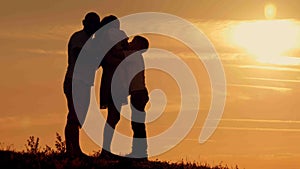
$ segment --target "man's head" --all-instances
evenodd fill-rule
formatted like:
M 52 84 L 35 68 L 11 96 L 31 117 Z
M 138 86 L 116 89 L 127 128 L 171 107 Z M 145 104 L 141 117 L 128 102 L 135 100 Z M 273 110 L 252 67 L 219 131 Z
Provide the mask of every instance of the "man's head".
M 141 50 L 145 50 L 144 53 L 149 47 L 149 41 L 144 37 L 137 35 L 139 36 L 134 36 L 134 37 L 131 43 L 130 43 L 133 49 L 138 51 Z
M 82 21 L 84 28 L 83 28 L 85 32 L 89 34 L 90 35 L 94 34 L 100 27 L 100 19 L 99 15 L 94 12 L 91 12 L 87 13 L 83 21 Z

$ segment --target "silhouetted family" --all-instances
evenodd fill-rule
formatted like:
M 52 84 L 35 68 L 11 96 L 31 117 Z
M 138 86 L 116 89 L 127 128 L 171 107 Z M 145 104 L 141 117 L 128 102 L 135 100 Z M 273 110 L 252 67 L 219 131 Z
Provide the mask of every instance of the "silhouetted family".
M 79 142 L 79 130 L 83 123 L 89 107 L 91 87 L 94 85 L 94 79 L 97 68 L 102 67 L 102 72 L 100 90 L 100 109 L 107 109 L 108 114 L 104 128 L 103 147 L 99 158 L 113 158 L 117 155 L 111 154 L 111 145 L 116 126 L 120 119 L 120 114 L 121 106 L 127 103 L 127 97 L 130 96 L 131 110 L 131 124 L 133 132 L 132 152 L 126 156 L 131 157 L 137 157 L 147 161 L 147 144 L 145 120 L 146 116 L 145 107 L 149 100 L 148 93 L 145 82 L 144 61 L 142 54 L 149 48 L 149 43 L 146 38 L 138 35 L 133 37 L 130 43 L 125 32 L 120 29 L 120 23 L 117 17 L 112 15 L 104 17 L 101 21 L 99 15 L 93 12 L 87 14 L 82 22 L 83 29 L 73 34 L 70 39 L 68 45 L 68 66 L 64 82 L 64 92 L 66 96 L 69 110 L 65 130 L 66 149 L 69 156 L 86 156 L 81 150 Z M 108 50 L 102 58 L 97 55 L 106 51 L 104 46 L 108 44 L 114 44 Z M 79 54 L 83 66 L 76 68 L 76 63 L 78 66 L 79 58 Z M 118 67 L 122 70 L 117 71 Z M 122 62 L 126 63 L 121 66 Z M 96 30 L 103 29 L 100 31 Z

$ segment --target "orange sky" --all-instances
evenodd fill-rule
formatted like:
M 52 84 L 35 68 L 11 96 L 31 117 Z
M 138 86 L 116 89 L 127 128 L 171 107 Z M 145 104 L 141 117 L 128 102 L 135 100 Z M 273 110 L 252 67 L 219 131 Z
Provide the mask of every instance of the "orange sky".
M 283 168 L 296 169 L 300 156 L 300 119 L 299 108 L 300 92 L 299 88 L 300 76 L 300 38 L 295 36 L 295 44 L 284 53 L 284 57 L 292 57 L 292 64 L 274 64 L 276 61 L 280 63 L 291 60 L 286 58 L 282 60 L 273 57 L 272 64 L 259 60 L 267 59 L 262 56 L 254 56 L 257 52 L 252 49 L 253 43 L 244 43 L 232 40 L 233 29 L 238 25 L 264 19 L 264 5 L 270 2 L 277 6 L 277 12 L 276 19 L 281 19 L 293 23 L 296 32 L 300 33 L 300 17 L 298 0 L 285 0 L 263 1 L 259 0 L 247 1 L 231 0 L 191 1 L 184 3 L 178 0 L 166 1 L 129 1 L 65 1 L 39 1 L 35 0 L 19 1 L 2 2 L 0 13 L 1 26 L 0 30 L 1 52 L 0 58 L 1 76 L 0 91 L 1 95 L 0 140 L 5 147 L 11 144 L 18 150 L 24 149 L 27 138 L 32 135 L 40 137 L 42 146 L 46 144 L 54 146 L 55 132 L 63 133 L 67 110 L 65 98 L 62 89 L 62 84 L 67 65 L 66 46 L 68 39 L 73 32 L 81 29 L 81 21 L 87 11 L 97 11 L 102 19 L 107 14 L 114 14 L 120 17 L 138 12 L 163 12 L 170 13 L 191 21 L 207 35 L 215 46 L 224 66 L 227 82 L 227 95 L 226 105 L 222 120 L 214 134 L 205 144 L 198 144 L 198 137 L 208 112 L 211 97 L 207 72 L 201 62 L 195 61 L 196 57 L 190 50 L 180 43 L 166 38 L 148 35 L 152 46 L 169 50 L 183 58 L 197 76 L 201 99 L 199 114 L 194 127 L 188 136 L 180 144 L 170 151 L 154 159 L 181 161 L 181 159 L 218 165 L 221 161 L 231 166 L 238 165 L 242 168 L 255 168 L 266 169 Z M 159 77 L 171 82 L 166 76 L 154 71 L 147 71 L 147 77 L 149 89 L 159 87 L 165 90 L 170 102 L 162 116 L 156 121 L 148 125 L 148 131 L 150 135 L 154 135 L 168 127 L 176 117 L 179 100 L 174 90 L 175 84 L 160 83 Z M 82 147 L 88 153 L 100 149 L 82 132 Z M 273 41 L 288 41 L 291 39 L 281 39 L 287 35 L 286 29 L 280 29 Z M 119 131 L 126 133 L 130 133 L 128 124 L 124 119 L 119 125 Z M 261 41 L 263 36 L 257 35 L 257 42 Z M 242 34 L 242 40 L 249 40 L 247 36 Z M 247 28 L 241 31 L 247 33 Z M 271 26 L 267 29 L 274 30 Z

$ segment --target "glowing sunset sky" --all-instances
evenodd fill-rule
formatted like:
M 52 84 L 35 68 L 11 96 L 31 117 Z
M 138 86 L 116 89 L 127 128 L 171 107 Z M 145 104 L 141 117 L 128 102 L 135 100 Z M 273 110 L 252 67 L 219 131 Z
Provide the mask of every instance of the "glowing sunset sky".
M 295 169 L 299 167 L 300 151 L 300 107 L 299 103 L 300 97 L 300 7 L 298 0 L 275 0 L 271 1 L 257 0 L 246 1 L 236 0 L 193 0 L 188 3 L 179 0 L 157 1 L 141 1 L 137 0 L 127 1 L 93 1 L 71 0 L 67 1 L 51 0 L 40 1 L 34 0 L 20 1 L 12 0 L 2 2 L 0 13 L 1 26 L 0 31 L 1 50 L 0 61 L 1 74 L 0 90 L 1 96 L 0 141 L 5 146 L 13 144 L 15 149 L 23 150 L 27 138 L 32 135 L 40 138 L 42 147 L 46 144 L 54 146 L 55 132 L 63 133 L 67 112 L 66 100 L 62 89 L 62 85 L 67 65 L 67 58 L 66 49 L 69 38 L 72 33 L 82 28 L 81 21 L 87 12 L 96 11 L 102 19 L 105 15 L 113 14 L 120 17 L 139 12 L 165 12 L 181 17 L 191 22 L 204 32 L 215 46 L 224 67 L 227 83 L 226 107 L 221 122 L 212 137 L 204 144 L 198 144 L 198 138 L 209 109 L 211 96 L 209 79 L 204 66 L 200 61 L 195 61 L 196 56 L 185 46 L 174 40 L 154 35 L 144 35 L 149 38 L 151 47 L 162 48 L 171 51 L 181 57 L 190 67 L 197 76 L 199 91 L 201 97 L 200 110 L 193 129 L 185 139 L 173 149 L 153 159 L 180 161 L 184 159 L 203 163 L 216 164 L 221 163 L 248 169 L 267 169 L 284 168 Z M 159 87 L 164 90 L 169 101 L 164 112 L 158 120 L 148 125 L 148 132 L 150 136 L 158 134 L 168 128 L 175 119 L 179 108 L 180 96 L 176 85 L 172 79 L 164 73 L 156 71 L 147 71 L 147 84 L 150 90 Z M 101 150 L 82 131 L 81 136 L 81 144 L 86 153 Z M 118 127 L 121 132 L 131 134 L 129 123 L 123 120 Z M 160 55 L 154 58 L 159 59 Z M 159 79 L 164 79 L 165 83 Z

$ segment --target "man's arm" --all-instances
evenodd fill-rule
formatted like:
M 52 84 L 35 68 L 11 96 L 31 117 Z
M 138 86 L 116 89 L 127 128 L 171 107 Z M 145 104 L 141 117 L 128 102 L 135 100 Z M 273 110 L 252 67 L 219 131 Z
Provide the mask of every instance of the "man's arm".
M 73 34 L 70 39 L 68 45 L 68 64 L 74 65 L 75 64 L 80 52 L 82 48 L 83 47 L 79 47 L 74 45 L 74 40 L 75 42 L 76 38 L 75 34 Z

